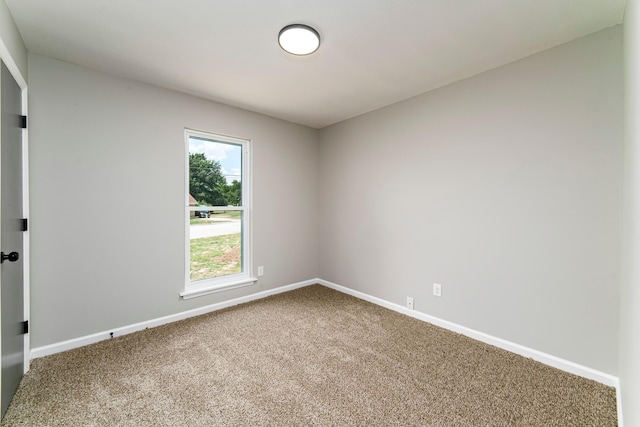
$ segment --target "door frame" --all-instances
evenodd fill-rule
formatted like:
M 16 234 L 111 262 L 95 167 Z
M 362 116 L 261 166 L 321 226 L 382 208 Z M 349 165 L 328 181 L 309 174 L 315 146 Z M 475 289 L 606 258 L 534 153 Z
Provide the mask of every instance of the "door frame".
M 27 231 L 23 233 L 23 282 L 24 320 L 30 320 L 30 248 L 29 244 L 30 240 L 29 181 L 29 157 L 28 130 L 29 124 L 27 119 L 27 128 L 22 130 L 22 167 L 23 189 L 22 193 L 23 203 L 23 213 L 24 217 L 29 219 L 29 226 Z M 21 90 L 22 114 L 28 117 L 28 87 L 27 82 L 1 39 L 0 42 L 0 59 L 5 64 Z M 30 360 L 30 329 L 28 333 L 24 334 L 24 374 L 29 370 Z

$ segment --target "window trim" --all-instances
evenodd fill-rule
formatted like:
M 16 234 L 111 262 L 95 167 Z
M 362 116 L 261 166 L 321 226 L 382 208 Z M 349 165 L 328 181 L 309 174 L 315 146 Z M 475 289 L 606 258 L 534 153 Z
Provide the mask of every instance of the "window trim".
M 251 192 L 252 188 L 251 169 L 251 141 L 248 139 L 229 136 L 185 128 L 184 138 L 185 144 L 185 154 L 184 217 L 185 243 L 184 247 L 185 257 L 184 265 L 185 269 L 184 288 L 180 295 L 183 300 L 251 285 L 256 282 L 258 278 L 252 277 L 252 241 Z M 191 211 L 198 210 L 236 210 L 242 212 L 241 231 L 242 251 L 242 272 L 193 282 L 190 279 L 190 228 L 189 220 Z M 197 137 L 219 142 L 240 145 L 242 149 L 242 176 L 241 181 L 242 201 L 241 206 L 189 206 L 189 137 Z

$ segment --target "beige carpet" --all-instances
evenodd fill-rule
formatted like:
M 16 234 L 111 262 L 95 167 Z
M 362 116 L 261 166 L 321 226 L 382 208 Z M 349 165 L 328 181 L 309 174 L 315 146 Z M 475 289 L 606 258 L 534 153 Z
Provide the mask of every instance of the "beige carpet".
M 25 376 L 3 422 L 4 426 L 392 426 L 616 426 L 615 390 L 368 303 L 321 286 L 316 285 L 247 304 L 35 360 L 29 373 Z

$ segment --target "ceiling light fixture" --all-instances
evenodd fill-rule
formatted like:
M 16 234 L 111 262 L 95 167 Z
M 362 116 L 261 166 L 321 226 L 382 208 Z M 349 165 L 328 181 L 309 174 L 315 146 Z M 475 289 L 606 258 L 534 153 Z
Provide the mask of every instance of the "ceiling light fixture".
M 319 48 L 320 42 L 320 37 L 318 32 L 313 28 L 309 26 L 301 24 L 293 24 L 284 27 L 279 33 L 278 38 L 278 42 L 283 50 L 294 55 L 307 55 L 313 53 Z

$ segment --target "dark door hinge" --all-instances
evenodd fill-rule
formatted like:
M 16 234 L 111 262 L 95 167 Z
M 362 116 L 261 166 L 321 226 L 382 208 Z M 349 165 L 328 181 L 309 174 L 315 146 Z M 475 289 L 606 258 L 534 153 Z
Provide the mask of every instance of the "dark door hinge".
M 27 320 L 22 322 L 22 334 L 26 334 L 29 333 L 29 321 Z
M 26 129 L 27 127 L 27 116 L 21 115 L 19 116 L 20 128 Z
M 23 218 L 22 220 L 21 218 L 21 225 L 22 231 L 27 231 L 28 229 L 28 220 L 27 218 Z

